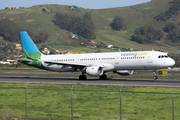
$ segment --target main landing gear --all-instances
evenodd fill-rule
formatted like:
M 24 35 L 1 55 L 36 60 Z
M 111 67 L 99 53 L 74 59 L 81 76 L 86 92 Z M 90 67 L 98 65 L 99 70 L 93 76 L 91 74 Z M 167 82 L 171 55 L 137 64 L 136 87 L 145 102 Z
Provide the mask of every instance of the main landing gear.
M 156 80 L 158 79 L 158 76 L 156 74 L 156 70 L 152 70 L 153 74 L 153 79 Z
M 82 74 L 83 75 L 79 75 L 79 80 L 86 80 L 87 79 L 86 75 Z
M 98 79 L 102 80 L 106 80 L 107 79 L 107 75 L 106 74 L 104 74 L 98 77 L 100 78 Z
M 79 75 L 79 80 L 86 80 L 87 79 L 86 74 L 85 76 L 83 72 L 82 75 Z M 106 80 L 107 79 L 107 75 L 105 74 L 102 75 L 98 77 L 100 78 L 98 79 L 102 80 Z

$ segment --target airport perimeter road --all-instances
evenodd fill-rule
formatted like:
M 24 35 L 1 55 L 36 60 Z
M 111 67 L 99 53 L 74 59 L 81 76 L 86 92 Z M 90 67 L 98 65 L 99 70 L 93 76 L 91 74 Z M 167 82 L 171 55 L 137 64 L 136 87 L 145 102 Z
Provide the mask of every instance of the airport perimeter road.
M 157 79 L 159 80 L 145 79 L 131 79 L 117 78 L 119 79 L 112 78 L 114 79 L 101 80 L 94 78 L 88 78 L 87 80 L 81 81 L 83 80 L 78 80 L 78 78 L 62 77 L 28 77 L 12 76 L 0 75 L 0 82 L 9 82 L 26 83 L 42 83 L 59 84 L 76 84 L 78 83 L 92 85 L 100 85 L 117 86 L 137 86 L 154 87 L 180 87 L 180 80 L 170 80 L 172 79 L 163 80 Z

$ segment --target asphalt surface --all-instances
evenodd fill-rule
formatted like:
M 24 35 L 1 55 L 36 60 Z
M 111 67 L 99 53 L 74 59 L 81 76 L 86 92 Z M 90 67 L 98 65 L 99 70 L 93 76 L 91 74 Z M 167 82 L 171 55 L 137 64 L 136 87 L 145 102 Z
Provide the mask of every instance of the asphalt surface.
M 78 77 L 28 77 L 12 75 L 0 75 L 0 82 L 8 82 L 25 83 L 42 83 L 59 84 L 76 84 L 78 83 L 90 85 L 100 85 L 117 86 L 136 86 L 153 87 L 180 87 L 180 78 L 179 80 L 169 79 L 162 80 L 160 79 L 156 80 L 148 79 L 134 79 L 116 78 L 104 80 L 100 80 L 96 78 L 89 78 L 86 80 L 79 80 Z
M 75 73 L 61 73 L 48 71 L 42 70 L 36 69 L 38 70 L 26 69 L 0 69 L 0 82 L 8 82 L 27 83 L 42 83 L 61 84 L 76 84 L 78 83 L 92 85 L 99 85 L 118 86 L 135 86 L 154 87 L 180 87 L 180 72 L 174 72 L 172 71 L 168 72 L 168 75 L 159 75 L 157 76 L 172 77 L 179 77 L 179 79 L 160 79 L 156 80 L 150 79 L 139 79 L 125 78 L 121 78 L 121 76 L 117 74 L 109 73 L 107 75 L 109 78 L 106 80 L 99 80 L 99 78 L 97 77 L 91 78 L 87 78 L 87 80 L 79 80 L 79 74 Z M 150 71 L 135 71 L 133 75 L 131 76 L 140 76 L 138 77 L 145 76 L 152 77 L 152 72 Z M 40 76 L 38 77 L 25 77 L 28 76 L 32 76 L 30 75 L 35 76 Z M 115 76 L 118 78 L 112 78 L 111 80 L 110 76 Z M 46 75 L 46 77 L 41 77 L 40 78 L 41 75 L 44 76 Z M 50 77 L 47 77 L 49 74 L 50 76 Z M 51 76 L 55 76 L 53 77 L 51 77 Z M 64 77 L 67 76 L 69 77 Z
M 62 76 L 60 77 L 67 76 L 77 77 L 82 73 L 78 72 L 80 73 L 74 72 L 75 73 L 67 72 L 54 72 L 45 70 L 35 69 L 37 70 L 29 69 L 0 69 L 0 75 L 21 75 L 19 76 L 28 75 L 40 75 L 45 76 L 43 75 L 49 76 L 47 75 L 52 76 L 60 76 L 58 77 Z M 152 77 L 153 75 L 152 76 L 152 71 L 134 71 L 134 74 L 131 76 L 148 76 Z M 157 74 L 158 76 L 169 77 L 180 77 L 180 72 L 168 71 L 168 74 L 167 75 L 159 74 L 158 75 L 158 71 Z M 120 75 L 111 73 L 107 73 L 107 75 L 108 77 L 113 76 L 120 77 Z

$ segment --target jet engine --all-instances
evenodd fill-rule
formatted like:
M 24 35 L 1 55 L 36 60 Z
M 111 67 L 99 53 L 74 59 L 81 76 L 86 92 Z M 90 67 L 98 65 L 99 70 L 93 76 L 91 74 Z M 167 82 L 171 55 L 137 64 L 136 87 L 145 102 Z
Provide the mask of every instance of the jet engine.
M 125 76 L 132 75 L 134 71 L 135 70 L 117 70 L 116 73 L 118 73 L 120 75 Z
M 103 73 L 103 69 L 99 66 L 93 66 L 91 67 L 87 67 L 86 70 L 86 74 L 93 76 L 101 76 Z

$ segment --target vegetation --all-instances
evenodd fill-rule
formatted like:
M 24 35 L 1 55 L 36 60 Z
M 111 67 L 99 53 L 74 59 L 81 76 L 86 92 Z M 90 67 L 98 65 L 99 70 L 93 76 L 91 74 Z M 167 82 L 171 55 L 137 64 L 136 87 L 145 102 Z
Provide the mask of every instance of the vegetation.
M 115 16 L 113 22 L 112 24 L 111 22 L 111 25 L 112 29 L 120 31 L 118 30 L 121 30 L 123 27 L 123 21 L 124 21 L 122 17 L 120 16 Z
M 171 22 L 167 22 L 164 27 L 164 31 L 169 33 L 168 34 L 167 36 L 166 34 L 166 40 L 171 42 L 174 43 L 178 43 L 180 40 L 180 29 L 178 29 L 178 27 L 175 23 Z
M 122 89 L 122 91 L 135 91 L 133 92 L 122 92 L 122 118 L 127 119 L 150 120 L 148 119 L 168 120 L 172 118 L 172 101 L 172 94 L 139 93 L 135 92 L 151 92 L 172 93 L 173 90 L 175 94 L 180 92 L 180 91 L 177 87 L 174 91 L 173 88 L 155 88 L 147 87 L 149 88 L 137 87 L 131 87 L 111 86 L 101 86 L 87 85 L 75 84 L 72 89 L 83 89 L 83 91 L 79 91 L 73 90 L 73 109 L 74 119 L 82 120 L 87 119 L 119 119 L 120 111 L 120 103 L 119 90 Z M 60 119 L 71 119 L 71 91 L 65 89 L 71 89 L 73 85 L 48 84 L 29 84 L 7 83 L 0 83 L 0 87 L 13 87 L 13 89 L 9 89 L 1 88 L 0 93 L 1 97 L 0 102 L 0 116 L 17 117 L 24 118 L 26 114 L 25 105 L 25 92 L 24 87 L 31 88 L 31 89 L 27 89 L 27 100 L 28 110 L 27 108 L 29 118 L 37 118 Z M 179 118 L 178 109 L 180 108 L 179 99 L 180 95 L 174 95 L 175 113 L 175 118 Z M 21 89 L 17 89 L 14 87 L 22 87 Z M 92 90 L 103 90 L 101 91 L 90 91 Z M 108 90 L 113 90 L 109 93 Z M 63 88 L 65 90 L 59 90 Z M 38 88 L 34 90 L 33 88 Z
M 149 44 L 155 42 L 156 40 L 160 40 L 162 38 L 163 34 L 160 30 L 157 30 L 151 26 L 144 26 L 142 27 L 136 28 L 133 35 L 132 36 L 131 40 L 134 41 L 135 41 L 141 44 Z
M 38 35 L 34 36 L 32 36 L 34 42 L 37 43 L 43 43 L 48 40 L 49 34 L 47 32 L 43 33 L 45 32 L 40 32 Z
M 0 68 L 3 69 L 37 69 L 37 68 L 26 65 L 21 63 L 19 63 L 10 65 L 4 64 L 0 64 Z
M 170 31 L 168 35 L 166 36 L 166 40 L 170 41 L 174 43 L 176 43 L 180 41 L 180 29 L 178 30 Z
M 154 18 L 158 21 L 159 20 L 167 21 L 166 20 L 170 18 L 174 15 L 178 15 L 178 10 L 180 10 L 180 1 L 178 0 L 174 0 L 173 3 L 173 4 L 168 10 L 163 13 L 162 13 Z
M 6 52 L 10 52 L 14 50 L 15 48 L 15 46 L 13 46 L 10 44 L 9 44 L 2 49 Z
M 167 21 L 156 21 L 153 17 L 161 14 L 159 13 L 164 13 L 174 4 L 170 3 L 174 0 L 164 0 L 160 2 L 159 0 L 153 0 L 153 1 L 143 4 L 118 8 L 101 9 L 97 10 L 86 9 L 78 7 L 78 8 L 70 6 L 52 5 L 39 5 L 24 9 L 12 10 L 0 10 L 0 20 L 8 19 L 20 26 L 23 30 L 27 30 L 30 35 L 29 31 L 36 36 L 42 33 L 48 33 L 48 39 L 44 42 L 36 45 L 41 48 L 43 44 L 55 50 L 59 50 L 63 51 L 68 48 L 74 48 L 78 49 L 78 53 L 84 51 L 82 52 L 86 52 L 95 51 L 90 48 L 86 46 L 89 44 L 84 44 L 82 48 L 79 43 L 85 43 L 85 40 L 80 42 L 80 39 L 73 39 L 69 36 L 70 32 L 55 25 L 55 14 L 58 12 L 72 16 L 79 17 L 83 20 L 83 15 L 87 12 L 91 14 L 92 16 L 93 23 L 96 28 L 94 31 L 94 35 L 96 36 L 96 41 L 100 43 L 104 42 L 103 43 L 107 45 L 112 45 L 117 46 L 122 49 L 128 48 L 132 48 L 135 50 L 150 50 L 152 49 L 157 50 L 161 50 L 166 52 L 173 53 L 177 52 L 179 45 L 174 42 L 170 44 L 168 40 L 166 42 L 166 37 L 167 33 L 163 34 L 163 36 L 159 42 L 159 40 L 149 44 L 140 44 L 137 42 L 131 41 L 132 35 L 134 34 L 134 30 L 140 26 L 152 26 L 158 30 L 162 30 L 164 27 L 163 25 L 169 21 L 172 21 L 177 24 L 179 17 L 175 14 L 171 16 L 171 19 L 167 19 Z M 112 30 L 112 26 L 108 26 L 113 22 L 115 16 L 121 16 L 123 19 L 123 30 Z M 2 45 L 0 47 L 1 54 L 4 46 L 10 43 L 3 36 L 3 43 L 6 43 Z M 51 11 L 42 11 L 43 8 L 50 10 Z M 111 50 L 105 49 L 103 51 L 109 51 Z M 35 40 L 35 37 L 30 36 Z M 74 53 L 75 51 L 69 50 Z M 137 38 L 142 38 L 141 36 Z
M 172 60 L 175 60 L 175 65 L 173 66 L 178 67 L 180 67 L 180 55 L 176 54 L 169 54 L 170 57 L 174 59 Z
M 73 16 L 66 14 L 60 13 L 62 12 L 57 12 L 55 16 L 55 24 L 61 28 L 62 29 L 64 29 L 70 31 L 83 37 L 88 39 L 91 38 L 95 38 L 95 27 L 92 20 L 92 15 L 89 13 L 85 13 L 82 17 L 81 19 L 81 17 Z
M 14 22 L 7 19 L 0 19 L 0 36 L 5 37 L 3 38 L 11 42 L 20 42 L 19 33 L 20 30 L 21 32 L 21 27 L 20 27 L 15 23 Z
M 167 22 L 164 26 L 164 31 L 167 32 L 173 31 L 177 29 L 178 27 L 175 23 L 171 22 Z
M 28 31 L 28 35 L 29 33 L 32 39 L 33 39 L 35 43 L 40 43 L 45 42 L 48 38 L 49 37 L 48 33 L 46 33 L 40 32 L 39 34 L 35 34 L 33 33 L 29 30 L 27 30 L 21 27 L 14 22 L 7 19 L 0 19 L 0 36 L 1 36 L 6 40 L 10 41 L 11 42 L 20 42 L 20 38 L 19 31 L 24 31 L 22 30 Z M 10 48 L 12 48 L 12 46 L 8 45 L 4 48 L 5 51 Z

